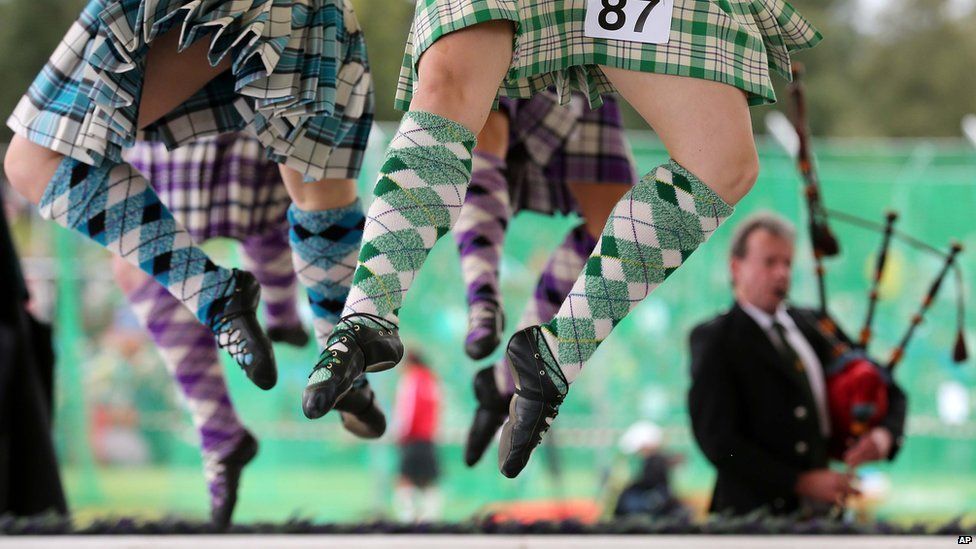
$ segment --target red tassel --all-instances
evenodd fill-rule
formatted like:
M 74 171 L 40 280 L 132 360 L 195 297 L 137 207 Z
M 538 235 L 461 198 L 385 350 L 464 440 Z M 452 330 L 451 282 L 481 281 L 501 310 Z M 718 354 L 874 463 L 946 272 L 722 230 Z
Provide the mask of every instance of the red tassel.
M 956 341 L 954 346 L 953 357 L 954 362 L 959 363 L 965 362 L 968 358 L 968 353 L 963 330 L 958 330 Z

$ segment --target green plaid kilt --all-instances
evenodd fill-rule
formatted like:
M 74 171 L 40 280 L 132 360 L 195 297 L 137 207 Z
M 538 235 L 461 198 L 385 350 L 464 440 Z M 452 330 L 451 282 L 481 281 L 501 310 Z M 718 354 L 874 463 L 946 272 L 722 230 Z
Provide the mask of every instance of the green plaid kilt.
M 770 69 L 790 79 L 790 51 L 814 46 L 821 38 L 821 34 L 784 0 L 675 0 L 670 38 L 667 44 L 649 44 L 584 36 L 585 0 L 418 0 L 401 70 L 396 99 L 396 108 L 407 110 L 417 78 L 416 61 L 431 44 L 446 34 L 476 24 L 494 20 L 511 20 L 515 27 L 513 63 L 499 91 L 502 96 L 525 98 L 550 86 L 555 87 L 562 103 L 568 102 L 571 91 L 576 90 L 586 95 L 593 108 L 601 104 L 600 95 L 615 91 L 598 65 L 630 70 L 699 78 L 729 84 L 746 92 L 750 106 L 775 102 L 775 94 L 770 79 Z

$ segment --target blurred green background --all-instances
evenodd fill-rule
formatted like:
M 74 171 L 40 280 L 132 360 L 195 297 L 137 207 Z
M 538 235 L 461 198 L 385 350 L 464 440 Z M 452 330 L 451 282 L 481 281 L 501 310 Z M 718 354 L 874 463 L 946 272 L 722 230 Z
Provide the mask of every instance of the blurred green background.
M 410 347 L 424 354 L 441 379 L 444 401 L 441 435 L 446 519 L 464 519 L 490 503 L 508 500 L 565 497 L 602 498 L 604 476 L 611 467 L 629 467 L 616 448 L 617 437 L 633 421 L 649 418 L 666 428 L 669 449 L 690 458 L 675 474 L 679 495 L 699 506 L 706 502 L 714 473 L 690 440 L 685 400 L 688 383 L 686 336 L 691 326 L 730 306 L 726 260 L 731 224 L 617 328 L 575 385 L 553 430 L 562 475 L 553 477 L 548 466 L 552 457 L 539 456 L 516 482 L 498 475 L 493 453 L 471 471 L 461 463 L 462 444 L 474 407 L 469 381 L 477 367 L 462 352 L 465 311 L 456 249 L 443 241 L 435 249 L 403 308 L 403 333 Z M 40 286 L 50 288 L 60 351 L 56 439 L 65 464 L 70 501 L 80 518 L 119 512 L 155 516 L 171 512 L 203 514 L 207 504 L 194 431 L 151 344 L 137 330 L 127 329 L 122 301 L 108 274 L 106 254 L 73 234 L 47 224 L 24 223 L 17 226 L 25 247 L 35 255 L 27 260 L 29 273 L 68 273 Z M 365 444 L 344 433 L 335 416 L 312 422 L 301 416 L 299 396 L 316 351 L 278 348 L 281 380 L 269 394 L 254 388 L 234 365 L 226 365 L 227 376 L 243 420 L 262 442 L 261 454 L 246 472 L 238 518 L 280 520 L 295 515 L 325 520 L 354 520 L 389 515 L 397 464 L 396 447 L 390 436 Z M 863 468 L 864 479 L 879 495 L 876 516 L 895 519 L 942 519 L 976 510 L 976 415 L 972 410 L 976 372 L 971 364 L 953 365 L 949 356 L 955 328 L 954 281 L 949 280 L 920 330 L 896 376 L 911 398 L 908 441 L 897 462 Z M 901 211 L 900 229 L 943 248 L 953 237 L 976 249 L 976 229 L 970 221 L 976 198 L 976 152 L 961 142 L 828 140 L 816 142 L 827 206 L 881 221 L 887 207 Z M 510 319 L 519 316 L 548 253 L 576 221 L 527 213 L 514 220 L 503 263 L 503 292 Z M 896 244 L 882 292 L 874 354 L 883 360 L 902 333 L 941 264 L 938 259 Z M 867 288 L 879 237 L 862 229 L 837 224 L 844 255 L 828 263 L 832 312 L 850 332 L 858 329 L 865 310 Z M 764 139 L 759 140 L 763 167 L 757 189 L 739 206 L 737 220 L 758 209 L 774 210 L 794 220 L 805 219 L 799 181 L 790 158 Z M 108 409 L 113 425 L 127 427 L 147 452 L 143 459 L 127 465 L 93 458 L 91 431 Z M 805 235 L 798 248 L 793 301 L 814 305 L 815 289 Z M 654 166 L 666 155 L 652 134 L 631 132 L 638 165 Z M 389 414 L 398 370 L 370 376 Z M 386 135 L 377 130 L 368 155 L 366 173 L 374 173 Z M 218 241 L 208 247 L 222 260 L 235 262 L 236 246 Z M 961 260 L 968 286 L 973 287 L 976 258 L 965 253 Z M 120 337 L 142 338 L 137 352 L 123 353 Z M 967 339 L 976 342 L 971 322 Z
M 821 46 L 797 56 L 807 64 L 810 113 L 827 206 L 880 221 L 888 207 L 901 212 L 900 229 L 941 247 L 958 238 L 971 250 L 960 258 L 969 288 L 976 279 L 976 151 L 959 137 L 959 118 L 976 110 L 976 16 L 972 2 L 953 0 L 894 0 L 885 3 L 844 0 L 798 0 L 793 2 L 827 37 Z M 732 223 L 617 329 L 575 386 L 553 430 L 555 457 L 538 456 L 516 482 L 498 475 L 492 453 L 473 470 L 463 467 L 460 450 L 474 406 L 469 383 L 477 367 L 462 352 L 465 313 L 457 253 L 449 242 L 439 244 L 403 309 L 404 336 L 434 367 L 442 382 L 445 404 L 441 431 L 445 519 L 462 520 L 495 501 L 573 496 L 599 499 L 607 470 L 630 466 L 615 448 L 619 433 L 635 420 L 650 419 L 666 428 L 669 449 L 689 457 L 675 475 L 679 496 L 704 506 L 714 474 L 690 440 L 684 401 L 688 384 L 686 336 L 690 328 L 731 305 L 725 257 Z M 107 254 L 73 234 L 24 215 L 14 225 L 40 310 L 56 323 L 59 352 L 56 438 L 64 465 L 71 507 L 81 519 L 112 513 L 157 516 L 172 512 L 203 516 L 208 507 L 194 431 L 151 344 L 132 326 L 109 272 Z M 346 521 L 389 515 L 397 462 L 396 447 L 389 437 L 367 445 L 346 434 L 332 416 L 311 423 L 301 415 L 299 395 L 316 354 L 312 346 L 301 351 L 279 348 L 280 384 L 268 394 L 253 388 L 235 366 L 227 365 L 227 376 L 243 420 L 262 442 L 261 453 L 245 474 L 237 518 L 279 520 L 294 516 Z M 875 516 L 897 519 L 942 519 L 976 512 L 976 373 L 971 362 L 957 367 L 949 359 L 955 329 L 954 284 L 948 281 L 896 375 L 911 399 L 907 443 L 897 462 L 864 468 L 865 481 L 877 495 Z M 0 112 L 9 112 L 82 5 L 76 0 L 0 0 L 0 75 Z M 524 214 L 513 222 L 503 261 L 503 292 L 510 320 L 518 317 L 549 252 L 576 220 Z M 884 284 L 873 352 L 882 360 L 906 327 L 940 261 L 897 245 Z M 402 0 L 355 1 L 368 40 L 376 82 L 380 120 L 396 120 L 391 98 L 413 4 Z M 878 235 L 838 224 L 844 255 L 828 263 L 832 313 L 852 332 L 861 324 Z M 762 170 L 756 190 L 738 207 L 737 220 L 758 209 L 774 210 L 801 224 L 805 211 L 792 161 L 773 142 L 759 136 Z M 91 434 L 106 422 L 123 428 L 138 451 L 127 465 L 93 451 Z M 641 173 L 667 159 L 659 142 L 630 115 L 628 119 L 635 154 Z M 798 249 L 793 301 L 813 305 L 815 291 L 805 234 Z M 366 197 L 391 126 L 385 124 L 372 138 L 361 187 Z M 398 370 L 371 377 L 389 414 Z M 223 261 L 236 262 L 236 246 L 216 241 L 207 248 Z M 785 110 L 786 102 L 753 111 L 759 133 L 768 110 Z M 552 458 L 559 460 L 561 475 L 550 473 Z M 967 338 L 976 345 L 972 321 Z M 0 128 L 0 143 L 10 135 Z M 123 342 L 138 339 L 134 349 Z

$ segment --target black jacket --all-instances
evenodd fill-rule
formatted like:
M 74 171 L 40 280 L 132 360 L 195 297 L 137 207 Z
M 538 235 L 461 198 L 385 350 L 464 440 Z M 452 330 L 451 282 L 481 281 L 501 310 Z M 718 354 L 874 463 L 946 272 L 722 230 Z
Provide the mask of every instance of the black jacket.
M 0 287 L 4 292 L 0 302 L 0 515 L 28 516 L 50 511 L 67 514 L 67 507 L 60 479 L 51 433 L 52 385 L 54 362 L 50 328 L 32 318 L 25 308 L 28 296 L 10 234 L 4 216 L 3 199 L 0 195 Z
M 710 511 L 743 514 L 764 506 L 772 513 L 789 513 L 798 509 L 800 502 L 793 489 L 799 473 L 827 466 L 827 442 L 820 431 L 816 409 L 804 377 L 787 365 L 760 326 L 737 303 L 730 311 L 694 328 L 690 337 L 692 382 L 688 400 L 693 431 L 699 447 L 718 472 Z M 888 460 L 893 458 L 901 444 L 907 404 L 904 393 L 894 384 L 889 387 L 889 410 L 883 424 L 893 434 L 893 445 Z M 788 309 L 789 313 L 824 365 L 829 364 L 830 345 L 799 310 Z

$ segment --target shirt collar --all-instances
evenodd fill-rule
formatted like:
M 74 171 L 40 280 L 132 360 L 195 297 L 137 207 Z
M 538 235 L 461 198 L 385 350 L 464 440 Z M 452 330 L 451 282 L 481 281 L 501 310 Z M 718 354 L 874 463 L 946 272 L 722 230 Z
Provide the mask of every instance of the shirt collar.
M 739 302 L 740 307 L 765 331 L 771 330 L 774 320 L 779 322 L 783 327 L 788 329 L 794 327 L 795 324 L 787 312 L 787 308 L 785 302 L 781 302 L 778 306 L 776 310 L 772 315 L 747 302 Z

